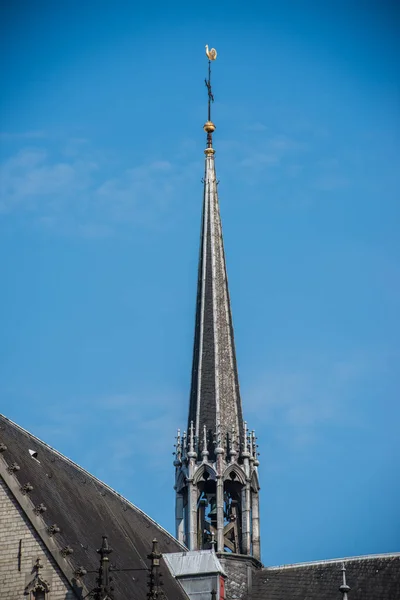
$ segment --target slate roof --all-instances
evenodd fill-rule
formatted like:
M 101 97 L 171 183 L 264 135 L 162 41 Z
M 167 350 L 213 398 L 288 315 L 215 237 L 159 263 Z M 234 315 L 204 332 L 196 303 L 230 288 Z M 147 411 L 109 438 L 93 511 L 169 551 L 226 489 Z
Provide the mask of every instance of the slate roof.
M 264 568 L 254 574 L 251 600 L 340 600 L 341 596 L 339 589 L 342 582 L 341 564 L 345 563 L 347 583 L 350 587 L 349 600 L 400 600 L 400 554 L 393 554 L 348 558 L 344 559 L 280 567 Z
M 210 459 L 214 459 L 214 449 L 213 438 L 219 425 L 222 443 L 226 443 L 226 436 L 231 433 L 233 425 L 243 442 L 243 420 L 238 378 L 234 337 L 221 223 L 214 158 L 214 154 L 207 154 L 205 164 L 204 191 L 197 294 L 194 345 L 188 426 L 193 421 L 199 444 L 196 450 L 199 456 L 202 450 L 203 428 L 206 424 Z
M 52 553 L 64 574 L 73 573 L 78 566 L 82 566 L 88 571 L 98 571 L 99 557 L 96 551 L 101 545 L 102 535 L 106 535 L 113 550 L 109 560 L 115 568 L 134 569 L 149 568 L 147 556 L 151 551 L 153 537 L 158 539 L 160 552 L 178 552 L 185 549 L 182 545 L 143 512 L 113 490 L 67 458 L 0 414 L 0 442 L 6 445 L 8 449 L 2 451 L 0 460 L 3 478 L 48 548 L 52 547 Z M 147 596 L 147 571 L 113 573 L 114 597 L 123 600 L 141 600 Z M 162 564 L 164 586 L 163 590 L 168 600 L 187 600 L 187 596 L 170 573 L 166 565 Z M 88 592 L 95 586 L 95 574 L 88 573 L 82 579 Z M 61 531 L 49 538 L 46 528 L 53 524 L 57 524 Z M 34 487 L 28 494 L 22 495 L 19 488 L 28 482 Z M 41 504 L 45 505 L 46 511 L 36 517 L 33 508 Z M 70 547 L 74 551 L 65 558 L 61 555 L 61 548 Z M 5 469 L 15 463 L 21 468 L 12 474 Z M 32 457 L 28 450 L 37 451 L 37 461 Z

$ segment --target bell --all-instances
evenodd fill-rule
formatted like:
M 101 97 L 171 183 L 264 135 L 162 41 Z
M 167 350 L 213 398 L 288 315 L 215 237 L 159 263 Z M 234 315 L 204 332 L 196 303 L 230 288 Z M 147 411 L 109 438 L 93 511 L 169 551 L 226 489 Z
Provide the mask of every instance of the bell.
M 213 496 L 210 502 L 210 510 L 208 514 L 209 517 L 212 518 L 216 518 L 217 514 L 216 500 Z

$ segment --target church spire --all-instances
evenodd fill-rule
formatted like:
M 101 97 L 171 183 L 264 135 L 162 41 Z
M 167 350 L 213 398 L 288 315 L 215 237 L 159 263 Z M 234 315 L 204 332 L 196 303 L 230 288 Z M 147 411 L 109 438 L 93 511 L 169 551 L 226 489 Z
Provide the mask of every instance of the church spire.
M 243 421 L 238 379 L 230 302 L 228 287 L 218 196 L 218 185 L 215 168 L 215 153 L 212 136 L 216 128 L 211 119 L 211 105 L 214 100 L 211 85 L 211 64 L 217 57 L 215 49 L 208 50 L 206 45 L 206 53 L 208 57 L 208 77 L 205 81 L 208 92 L 208 119 L 204 126 L 207 137 L 207 145 L 206 149 L 200 255 L 199 262 L 194 345 L 188 429 L 192 420 L 195 426 L 195 434 L 199 444 L 204 425 L 207 430 L 207 448 L 211 457 L 215 457 L 215 447 L 225 447 L 230 441 L 232 430 L 235 430 L 243 444 Z
M 212 136 L 216 128 L 211 118 L 211 106 L 214 100 L 211 84 L 211 65 L 217 55 L 216 51 L 205 46 L 208 59 L 208 77 L 205 81 L 208 93 L 208 119 L 203 127 L 207 135 L 201 233 L 193 358 L 187 434 L 178 433 L 175 456 L 176 524 L 176 536 L 192 550 L 211 548 L 216 537 L 217 552 L 231 552 L 260 558 L 258 482 L 258 462 L 254 432 L 249 433 L 243 420 L 225 259 L 215 166 L 215 153 Z

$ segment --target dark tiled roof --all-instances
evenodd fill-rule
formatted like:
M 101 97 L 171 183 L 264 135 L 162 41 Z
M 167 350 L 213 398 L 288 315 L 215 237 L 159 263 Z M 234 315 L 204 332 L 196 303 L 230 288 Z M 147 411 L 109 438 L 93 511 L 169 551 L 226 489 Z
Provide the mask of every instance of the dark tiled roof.
M 196 449 L 199 456 L 202 449 L 203 429 L 205 424 L 208 434 L 210 459 L 214 458 L 213 437 L 216 431 L 217 417 L 220 423 L 222 442 L 226 442 L 226 435 L 231 433 L 232 425 L 243 442 L 243 421 L 237 369 L 233 329 L 221 224 L 214 160 L 214 156 L 207 156 L 204 183 L 204 194 L 198 277 L 195 330 L 188 428 L 192 420 L 199 435 L 200 446 Z
M 347 583 L 350 587 L 349 600 L 400 600 L 400 555 L 377 555 L 333 561 L 281 567 L 265 568 L 255 573 L 253 580 L 253 588 L 251 600 L 341 600 L 341 594 L 338 589 L 342 582 L 341 563 L 345 562 Z
M 99 557 L 96 551 L 101 545 L 102 535 L 107 535 L 113 551 L 110 557 L 111 564 L 118 568 L 140 569 L 149 567 L 147 556 L 151 551 L 153 537 L 158 539 L 160 552 L 176 552 L 182 550 L 182 546 L 170 535 L 149 517 L 113 490 L 82 469 L 77 465 L 4 417 L 0 415 L 0 441 L 8 447 L 1 455 L 9 466 L 16 462 L 20 468 L 15 474 L 20 485 L 30 483 L 33 487 L 28 496 L 35 506 L 44 504 L 48 510 L 41 515 L 48 526 L 55 524 L 62 530 L 54 536 L 59 548 L 70 547 L 74 552 L 67 558 L 72 567 L 83 566 L 87 571 L 98 570 Z M 121 600 L 141 600 L 147 596 L 147 573 L 143 571 L 114 573 L 115 597 Z M 163 568 L 164 592 L 169 600 L 183 600 L 187 598 L 164 564 Z M 90 591 L 94 586 L 95 574 L 87 574 L 82 580 Z M 31 457 L 29 450 L 37 451 L 38 462 Z

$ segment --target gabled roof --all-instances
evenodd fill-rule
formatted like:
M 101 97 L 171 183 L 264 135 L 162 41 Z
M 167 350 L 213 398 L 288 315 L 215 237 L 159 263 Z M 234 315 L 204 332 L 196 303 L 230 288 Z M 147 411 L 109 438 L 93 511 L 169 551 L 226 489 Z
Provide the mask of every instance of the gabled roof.
M 110 562 L 117 569 L 134 569 L 113 574 L 114 596 L 120 600 L 141 600 L 147 596 L 147 570 L 149 563 L 147 556 L 150 552 L 153 538 L 158 538 L 160 553 L 184 551 L 183 546 L 147 515 L 105 484 L 34 436 L 0 414 L 0 439 L 1 449 L 0 468 L 1 476 L 72 586 L 76 588 L 79 597 L 80 580 L 74 575 L 78 567 L 82 567 L 87 571 L 98 571 L 99 557 L 96 551 L 101 545 L 102 535 L 107 535 L 112 552 Z M 188 598 L 170 573 L 166 565 L 162 564 L 164 592 L 168 600 L 183 600 Z M 96 573 L 88 573 L 82 579 L 85 588 L 84 593 L 94 588 Z M 47 528 L 56 524 L 61 531 L 50 534 Z M 20 490 L 27 483 L 31 484 L 32 490 Z
M 200 444 L 196 449 L 199 456 L 202 450 L 203 430 L 206 426 L 210 459 L 214 456 L 213 439 L 218 431 L 221 443 L 225 444 L 227 434 L 232 435 L 232 428 L 243 443 L 243 419 L 238 377 L 231 310 L 225 259 L 215 166 L 213 148 L 208 148 L 206 152 L 205 167 L 203 208 L 198 277 L 195 328 L 188 428 L 193 420 L 196 438 Z
M 341 596 L 339 589 L 342 582 L 341 566 L 344 561 L 346 572 L 346 580 L 351 589 L 349 593 L 349 600 L 394 600 L 400 598 L 400 554 L 385 554 L 379 555 L 356 557 L 318 562 L 264 568 L 254 574 L 251 600 L 340 600 Z

